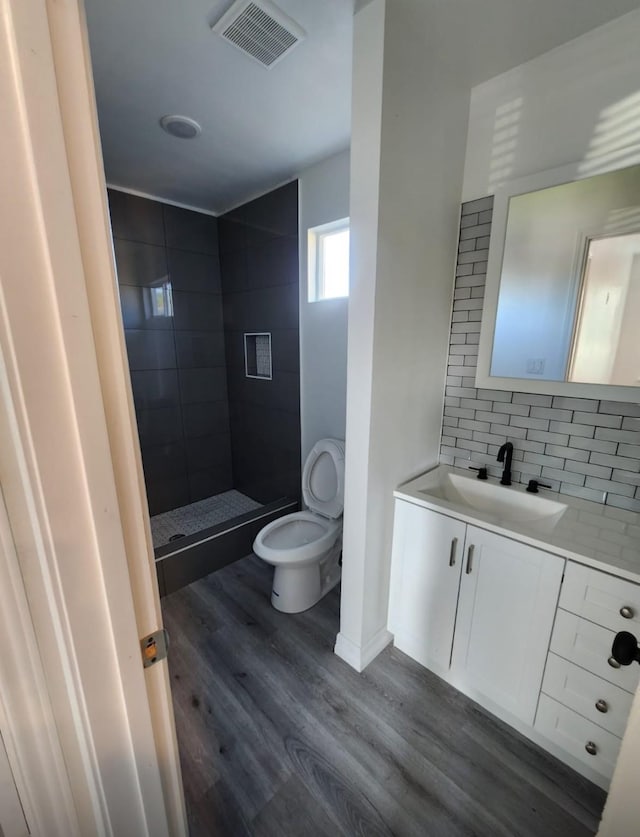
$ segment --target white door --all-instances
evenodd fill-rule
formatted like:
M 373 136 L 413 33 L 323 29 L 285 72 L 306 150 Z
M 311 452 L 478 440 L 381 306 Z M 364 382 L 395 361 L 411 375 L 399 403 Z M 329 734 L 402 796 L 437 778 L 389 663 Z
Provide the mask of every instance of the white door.
M 564 559 L 491 533 L 468 526 L 453 653 L 452 670 L 455 685 L 470 696 L 483 696 L 525 723 L 532 725 L 543 674 L 564 567 Z
M 389 623 L 397 647 L 437 673 L 448 671 L 450 663 L 466 524 L 459 521 L 401 500 L 396 500 L 395 509 Z
M 33 661 L 18 653 L 0 656 L 0 663 L 16 661 L 16 675 L 0 684 L 3 699 L 16 706 L 27 670 L 41 666 L 46 702 L 37 703 L 32 692 L 20 706 L 36 720 L 20 724 L 17 710 L 9 716 L 11 745 L 23 762 L 41 741 L 59 750 L 71 794 L 67 811 L 60 796 L 52 808 L 62 821 L 77 821 L 79 828 L 63 831 L 52 823 L 44 833 L 110 834 L 160 837 L 187 833 L 167 665 L 161 662 L 143 671 L 138 638 L 162 626 L 136 429 L 117 294 L 106 195 L 82 3 L 74 0 L 0 0 L 0 97 L 3 113 L 0 153 L 4 165 L 0 201 L 0 480 L 16 549 L 18 568 L 36 641 Z M 19 787 L 21 799 L 29 797 L 36 821 L 44 809 L 46 777 L 36 779 L 33 769 Z M 7 637 L 18 651 L 20 626 L 11 624 Z
M 13 774 L 10 767 L 2 736 L 0 733 L 0 834 L 4 837 L 28 837 L 29 832 Z

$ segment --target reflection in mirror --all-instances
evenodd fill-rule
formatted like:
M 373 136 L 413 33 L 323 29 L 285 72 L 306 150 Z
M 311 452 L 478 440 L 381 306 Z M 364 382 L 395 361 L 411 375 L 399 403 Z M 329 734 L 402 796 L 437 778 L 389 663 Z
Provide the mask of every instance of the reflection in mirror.
M 637 336 L 640 320 L 640 233 L 606 237 L 589 240 L 582 273 L 581 291 L 568 374 L 568 381 L 636 386 L 640 383 L 640 341 Z
M 634 339 L 634 323 L 639 323 L 640 305 L 640 165 L 510 197 L 490 367 L 491 377 L 636 386 L 640 384 L 640 341 Z

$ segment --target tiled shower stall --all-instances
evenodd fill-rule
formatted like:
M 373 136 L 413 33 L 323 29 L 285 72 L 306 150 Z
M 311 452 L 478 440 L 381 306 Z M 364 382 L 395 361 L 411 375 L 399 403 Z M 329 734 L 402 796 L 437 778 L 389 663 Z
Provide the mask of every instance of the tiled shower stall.
M 219 218 L 111 189 L 109 198 L 115 254 L 129 364 L 156 555 L 164 568 L 179 567 L 176 578 L 165 586 L 171 589 L 248 552 L 249 534 L 263 526 L 274 507 L 297 505 L 300 488 L 300 459 L 297 183 L 291 183 Z M 269 334 L 272 377 L 248 376 L 245 361 L 245 333 Z M 248 521 L 258 519 L 243 540 L 235 537 L 233 549 L 222 549 L 218 536 L 234 520 Z M 198 543 L 204 531 L 207 539 L 194 570 L 190 572 L 188 549 Z

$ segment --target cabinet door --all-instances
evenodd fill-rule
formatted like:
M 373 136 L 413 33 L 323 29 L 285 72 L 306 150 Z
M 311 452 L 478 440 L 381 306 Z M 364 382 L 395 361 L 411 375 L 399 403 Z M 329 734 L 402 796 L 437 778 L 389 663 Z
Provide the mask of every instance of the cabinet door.
M 527 724 L 533 723 L 564 567 L 564 559 L 491 533 L 468 526 L 453 654 L 452 680 L 462 691 L 481 700 L 483 696 Z
M 395 645 L 421 663 L 437 672 L 449 671 L 465 533 L 466 527 L 464 523 L 401 500 L 396 500 L 395 507 L 389 621 L 389 629 L 394 635 Z

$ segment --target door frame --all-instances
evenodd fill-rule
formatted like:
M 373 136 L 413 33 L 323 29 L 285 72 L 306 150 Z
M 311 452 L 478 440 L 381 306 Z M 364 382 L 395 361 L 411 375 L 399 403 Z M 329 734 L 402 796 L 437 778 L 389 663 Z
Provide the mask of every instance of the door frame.
M 0 192 L 0 353 L 5 371 L 1 413 L 10 432 L 0 437 L 0 475 L 18 566 L 50 712 L 42 705 L 27 724 L 6 713 L 16 766 L 45 728 L 62 757 L 69 791 L 61 794 L 57 813 L 66 824 L 60 834 L 187 835 L 186 821 L 167 663 L 143 669 L 138 638 L 159 628 L 162 622 L 140 455 L 121 320 L 85 20 L 81 0 L 0 0 L 0 95 L 6 120 L 0 143 L 5 181 Z M 26 677 L 30 661 L 17 653 L 18 646 L 28 647 L 28 624 L 10 629 L 17 646 L 12 662 Z M 33 775 L 23 788 L 39 809 L 43 788 Z M 8 684 L 9 702 L 17 700 L 17 683 Z

